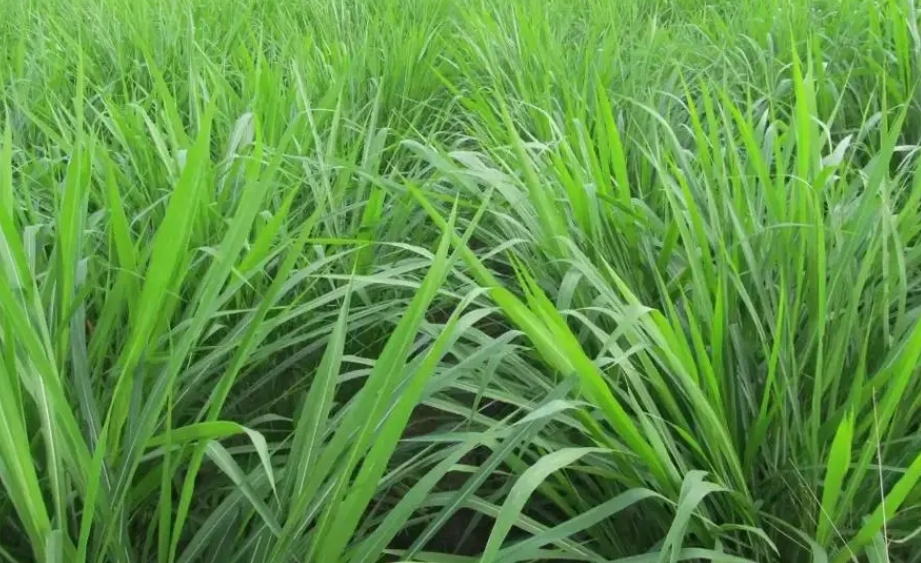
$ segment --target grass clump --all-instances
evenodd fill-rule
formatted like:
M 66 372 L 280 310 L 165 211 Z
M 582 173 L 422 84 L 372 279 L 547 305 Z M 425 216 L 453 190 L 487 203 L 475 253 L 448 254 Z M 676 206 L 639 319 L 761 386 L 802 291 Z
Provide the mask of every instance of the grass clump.
M 14 562 L 221 562 L 812 561 L 919 561 L 921 354 L 921 172 L 919 158 L 921 34 L 915 0 L 718 2 L 397 1 L 155 0 L 8 0 L 0 32 L 0 560 Z

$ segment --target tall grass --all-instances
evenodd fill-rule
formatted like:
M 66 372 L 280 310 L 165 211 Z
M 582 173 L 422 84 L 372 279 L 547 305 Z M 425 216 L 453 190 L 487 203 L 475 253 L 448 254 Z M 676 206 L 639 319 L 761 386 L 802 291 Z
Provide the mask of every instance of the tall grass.
M 921 453 L 921 162 L 919 158 L 921 36 L 915 0 L 763 1 L 407 1 L 6 0 L 0 30 L 0 560 L 15 562 L 229 562 L 804 561 L 920 561 Z

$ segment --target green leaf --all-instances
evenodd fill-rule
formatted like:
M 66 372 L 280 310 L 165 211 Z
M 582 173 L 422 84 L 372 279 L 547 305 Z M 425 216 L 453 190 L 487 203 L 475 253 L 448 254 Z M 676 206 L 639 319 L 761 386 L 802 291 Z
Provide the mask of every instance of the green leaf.
M 499 552 L 506 537 L 532 494 L 550 474 L 566 467 L 576 462 L 589 453 L 601 453 L 605 451 L 598 448 L 565 448 L 553 452 L 542 457 L 522 473 L 511 489 L 503 505 L 500 513 L 492 529 L 484 552 L 481 558 L 481 563 L 492 563 L 496 561 Z
M 681 560 L 683 549 L 683 541 L 692 518 L 699 508 L 705 497 L 712 493 L 726 491 L 724 487 L 704 481 L 706 473 L 701 471 L 691 471 L 685 477 L 683 482 L 675 516 L 663 543 L 661 556 L 657 561 L 668 561 L 672 563 Z
M 837 514 L 837 502 L 842 489 L 843 482 L 851 463 L 851 445 L 853 437 L 853 418 L 848 413 L 840 423 L 829 452 L 823 489 L 818 526 L 816 533 L 816 540 L 819 544 L 827 545 L 831 537 L 831 532 L 835 525 Z
M 207 444 L 205 452 L 210 459 L 238 486 L 268 527 L 277 537 L 281 532 L 281 528 L 272 512 L 262 499 L 258 496 L 250 484 L 246 475 L 226 449 L 217 442 L 212 441 Z

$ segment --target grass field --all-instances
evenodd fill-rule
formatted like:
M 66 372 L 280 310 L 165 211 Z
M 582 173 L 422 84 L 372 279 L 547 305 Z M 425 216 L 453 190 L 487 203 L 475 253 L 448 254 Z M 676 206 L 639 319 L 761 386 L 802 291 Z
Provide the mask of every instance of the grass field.
M 921 30 L 913 0 L 2 0 L 0 27 L 0 561 L 66 563 L 305 563 L 585 561 L 590 562 L 921 562 Z

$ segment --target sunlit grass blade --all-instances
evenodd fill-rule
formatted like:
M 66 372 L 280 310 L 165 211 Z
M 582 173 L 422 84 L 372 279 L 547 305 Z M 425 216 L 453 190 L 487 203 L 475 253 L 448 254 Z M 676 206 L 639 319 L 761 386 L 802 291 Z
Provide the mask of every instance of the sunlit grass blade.
M 836 522 L 837 510 L 837 502 L 841 492 L 845 476 L 851 464 L 851 446 L 853 438 L 853 421 L 850 416 L 846 416 L 839 426 L 831 445 L 823 487 L 818 526 L 816 532 L 816 541 L 820 544 L 826 545 Z

